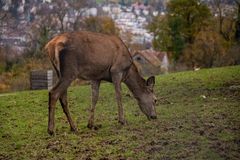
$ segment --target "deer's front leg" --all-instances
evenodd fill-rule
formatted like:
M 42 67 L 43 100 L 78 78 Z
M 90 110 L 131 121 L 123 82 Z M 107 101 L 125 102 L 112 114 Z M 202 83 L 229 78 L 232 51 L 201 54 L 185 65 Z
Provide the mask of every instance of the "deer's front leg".
M 118 107 L 118 120 L 120 124 L 125 124 L 126 122 L 124 117 L 124 113 L 122 103 L 121 88 L 122 73 L 116 73 L 118 74 L 113 74 L 112 77 L 113 82 L 115 89 L 116 98 Z
M 95 109 L 98 99 L 99 95 L 99 91 L 100 81 L 93 81 L 91 82 L 92 94 L 92 102 L 90 110 L 90 114 L 87 127 L 91 129 L 92 128 L 94 127 L 94 115 Z

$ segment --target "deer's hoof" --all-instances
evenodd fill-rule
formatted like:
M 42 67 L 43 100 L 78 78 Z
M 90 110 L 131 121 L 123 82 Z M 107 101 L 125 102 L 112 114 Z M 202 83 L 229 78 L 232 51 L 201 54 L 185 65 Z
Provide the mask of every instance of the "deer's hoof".
M 55 132 L 52 130 L 48 129 L 48 134 L 51 136 L 55 135 Z
M 126 120 L 119 120 L 118 122 L 122 125 L 127 125 L 128 124 Z
M 91 129 L 97 130 L 102 127 L 102 125 L 101 124 L 97 125 L 88 124 L 87 126 L 90 130 Z
M 78 133 L 78 129 L 76 128 L 71 128 L 71 132 L 76 133 Z
M 87 127 L 90 129 L 93 129 L 94 125 L 93 127 L 93 124 L 88 123 Z

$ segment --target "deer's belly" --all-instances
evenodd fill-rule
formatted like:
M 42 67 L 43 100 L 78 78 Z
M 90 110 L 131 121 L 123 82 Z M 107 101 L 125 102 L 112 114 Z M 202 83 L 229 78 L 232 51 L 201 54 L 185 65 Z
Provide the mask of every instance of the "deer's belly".
M 111 79 L 110 67 L 105 67 L 103 68 L 94 66 L 90 66 L 88 67 L 82 67 L 79 71 L 78 78 L 80 78 L 86 80 L 102 80 L 111 81 L 109 82 L 113 81 Z

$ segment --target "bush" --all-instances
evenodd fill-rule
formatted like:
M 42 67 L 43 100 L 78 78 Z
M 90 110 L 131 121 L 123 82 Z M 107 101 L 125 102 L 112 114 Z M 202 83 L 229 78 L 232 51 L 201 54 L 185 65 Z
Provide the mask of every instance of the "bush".
M 227 66 L 232 65 L 239 65 L 240 63 L 240 45 L 238 44 L 234 45 L 227 51 L 227 54 L 223 57 L 221 62 L 223 63 L 221 65 Z
M 21 90 L 25 90 L 30 88 L 29 77 L 30 71 L 33 70 L 44 69 L 48 69 L 52 68 L 51 63 L 46 59 L 28 58 L 19 63 L 16 63 L 12 65 L 11 70 L 0 75 L 0 92 L 13 91 Z
M 114 22 L 111 18 L 103 16 L 100 16 L 96 17 L 89 17 L 85 19 L 82 25 L 83 29 L 90 31 L 95 32 L 106 34 L 113 35 L 117 35 L 119 34 L 119 30 L 116 26 Z
M 185 49 L 183 51 L 183 55 L 181 59 L 181 61 L 185 63 L 188 66 L 192 68 L 196 67 L 207 67 L 220 66 L 222 62 L 223 58 L 221 57 L 226 57 L 225 52 L 226 54 L 226 45 L 227 45 L 223 38 L 215 31 L 210 29 L 206 29 L 199 32 L 195 37 L 193 44 L 191 44 L 187 45 Z

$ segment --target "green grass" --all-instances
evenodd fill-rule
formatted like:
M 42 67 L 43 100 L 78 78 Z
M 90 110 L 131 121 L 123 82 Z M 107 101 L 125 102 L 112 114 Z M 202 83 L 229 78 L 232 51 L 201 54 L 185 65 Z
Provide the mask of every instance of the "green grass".
M 88 109 L 90 105 L 90 86 L 85 86 L 73 87 L 69 89 L 68 96 L 71 114 L 80 132 L 76 134 L 71 133 L 65 116 L 59 104 L 56 110 L 56 134 L 53 138 L 47 134 L 48 100 L 48 93 L 46 90 L 42 91 L 28 91 L 0 95 L 0 159 L 165 159 L 240 159 L 240 66 L 231 67 L 211 69 L 204 69 L 194 72 L 184 72 L 158 76 L 156 82 L 155 91 L 158 98 L 157 110 L 158 114 L 158 119 L 154 121 L 148 121 L 146 117 L 142 114 L 135 100 L 130 96 L 127 88 L 123 84 L 123 102 L 125 109 L 126 118 L 128 123 L 125 127 L 117 123 L 117 107 L 114 94 L 113 86 L 108 83 L 102 83 L 100 90 L 100 97 L 96 109 L 96 117 L 95 122 L 103 126 L 97 130 L 90 130 L 86 127 L 88 118 Z

